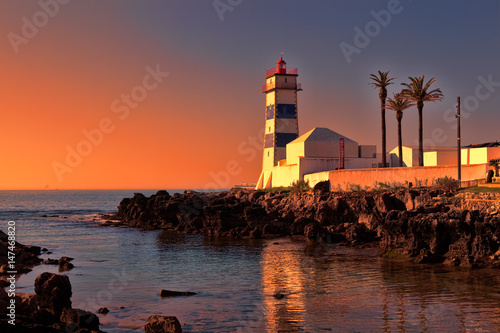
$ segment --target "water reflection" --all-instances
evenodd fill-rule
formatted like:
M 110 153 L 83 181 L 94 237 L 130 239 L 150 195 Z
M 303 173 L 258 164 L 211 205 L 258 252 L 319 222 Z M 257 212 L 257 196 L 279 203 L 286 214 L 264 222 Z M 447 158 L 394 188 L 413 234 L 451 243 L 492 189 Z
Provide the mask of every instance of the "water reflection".
M 304 315 L 306 310 L 304 296 L 305 282 L 306 278 L 302 266 L 302 257 L 298 251 L 283 251 L 279 243 L 272 243 L 264 248 L 262 252 L 262 280 L 264 299 L 264 312 L 266 315 L 266 328 L 268 332 L 287 332 L 299 330 L 304 319 Z
M 377 249 L 350 249 L 331 245 L 321 246 L 306 246 L 302 243 L 281 239 L 278 243 L 270 242 L 263 247 L 261 263 L 265 327 L 268 332 L 320 331 L 363 332 L 463 332 L 479 330 L 491 332 L 500 331 L 500 278 L 495 270 L 468 270 L 452 268 L 440 265 L 420 265 L 377 257 Z M 279 292 L 286 295 L 282 300 L 272 296 Z
M 181 235 L 169 232 L 97 227 L 87 215 L 85 222 L 68 215 L 68 219 L 20 220 L 19 239 L 26 243 L 46 246 L 55 253 L 50 257 L 74 256 L 76 268 L 66 273 L 71 279 L 74 305 L 94 312 L 99 306 L 107 306 L 111 311 L 107 316 L 100 316 L 103 330 L 112 333 L 141 331 L 145 320 L 151 314 L 177 315 L 186 332 L 388 332 L 466 332 L 471 331 L 500 332 L 500 276 L 497 270 L 465 270 L 436 265 L 420 265 L 379 258 L 377 249 L 356 249 L 330 245 L 307 245 L 303 242 L 289 239 L 269 240 L 233 240 Z M 85 306 L 102 291 L 108 290 L 110 280 L 116 277 L 112 272 L 121 272 L 134 281 L 105 304 Z M 57 266 L 36 266 L 33 271 L 18 280 L 18 287 L 24 292 L 33 293 L 33 282 L 37 275 L 46 270 L 57 272 Z M 158 294 L 160 289 L 185 290 L 197 292 L 195 297 L 161 299 Z M 286 296 L 280 299 L 272 296 L 279 292 Z

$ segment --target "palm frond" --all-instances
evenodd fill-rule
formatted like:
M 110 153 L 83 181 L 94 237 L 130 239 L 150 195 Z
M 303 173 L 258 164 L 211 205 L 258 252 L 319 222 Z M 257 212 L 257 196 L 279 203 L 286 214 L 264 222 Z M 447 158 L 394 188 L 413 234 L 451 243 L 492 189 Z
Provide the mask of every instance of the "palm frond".
M 416 104 L 412 101 L 401 92 L 393 94 L 393 98 L 389 98 L 387 101 L 386 105 L 387 109 L 389 109 L 397 112 L 401 112 L 415 105 Z
M 429 101 L 434 102 L 441 101 L 444 96 L 439 88 L 433 89 L 432 91 L 428 91 L 433 83 L 438 82 L 434 77 L 430 79 L 424 85 L 425 79 L 425 74 L 420 77 L 409 77 L 410 83 L 401 83 L 405 88 L 401 91 L 402 95 L 406 97 L 412 101 L 417 103 L 421 103 L 425 101 Z
M 393 82 L 392 81 L 396 78 L 390 78 L 389 75 L 390 70 L 385 72 L 379 71 L 378 72 L 378 76 L 374 74 L 370 74 L 370 79 L 373 81 L 368 84 L 370 85 L 376 89 L 381 88 L 385 89 L 388 85 L 393 84 Z

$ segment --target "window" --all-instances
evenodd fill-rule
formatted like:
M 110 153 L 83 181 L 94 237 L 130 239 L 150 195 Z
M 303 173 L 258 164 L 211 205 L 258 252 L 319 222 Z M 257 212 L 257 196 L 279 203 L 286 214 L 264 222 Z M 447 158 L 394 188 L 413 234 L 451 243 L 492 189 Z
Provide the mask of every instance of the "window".
M 285 84 L 287 82 L 287 78 L 285 78 Z
M 269 127 L 269 132 L 271 132 L 271 127 Z
M 268 158 L 270 156 L 270 152 L 268 150 Z

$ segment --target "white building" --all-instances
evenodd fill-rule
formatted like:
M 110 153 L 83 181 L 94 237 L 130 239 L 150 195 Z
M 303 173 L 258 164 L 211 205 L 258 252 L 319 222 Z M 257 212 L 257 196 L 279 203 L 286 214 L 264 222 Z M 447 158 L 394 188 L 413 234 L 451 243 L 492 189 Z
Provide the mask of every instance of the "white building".
M 317 127 L 298 137 L 298 115 L 297 92 L 302 90 L 300 85 L 297 81 L 298 74 L 296 69 L 286 69 L 286 63 L 282 58 L 277 62 L 277 66 L 266 71 L 266 83 L 262 90 L 266 95 L 266 109 L 263 165 L 261 174 L 257 183 L 256 189 L 284 186 L 289 186 L 297 180 L 303 180 L 306 174 L 338 169 L 340 164 L 346 169 L 368 168 L 377 167 L 378 163 L 375 145 L 358 145 L 357 142 L 327 128 Z
M 467 165 L 488 164 L 491 159 L 500 157 L 500 147 L 494 143 L 487 143 L 483 144 L 475 144 L 461 148 L 461 165 Z M 457 165 L 458 156 L 457 155 L 457 147 L 424 147 L 424 166 L 436 166 Z M 413 167 L 418 166 L 418 147 L 414 146 L 403 146 L 403 167 Z M 399 167 L 399 157 L 398 146 L 389 152 L 390 167 Z

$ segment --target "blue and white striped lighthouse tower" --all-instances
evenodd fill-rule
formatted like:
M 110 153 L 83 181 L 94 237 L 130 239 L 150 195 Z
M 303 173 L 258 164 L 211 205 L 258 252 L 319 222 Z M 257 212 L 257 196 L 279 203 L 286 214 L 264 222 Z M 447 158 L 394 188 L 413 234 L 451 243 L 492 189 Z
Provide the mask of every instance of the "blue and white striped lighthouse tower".
M 266 71 L 266 82 L 261 91 L 266 94 L 266 103 L 263 163 L 262 172 L 258 183 L 258 187 L 265 188 L 272 186 L 272 168 L 280 163 L 280 161 L 286 159 L 286 145 L 298 137 L 298 115 L 297 92 L 302 90 L 301 85 L 297 83 L 298 72 L 296 68 L 287 68 L 286 63 L 281 57 L 275 67 L 271 68 Z

